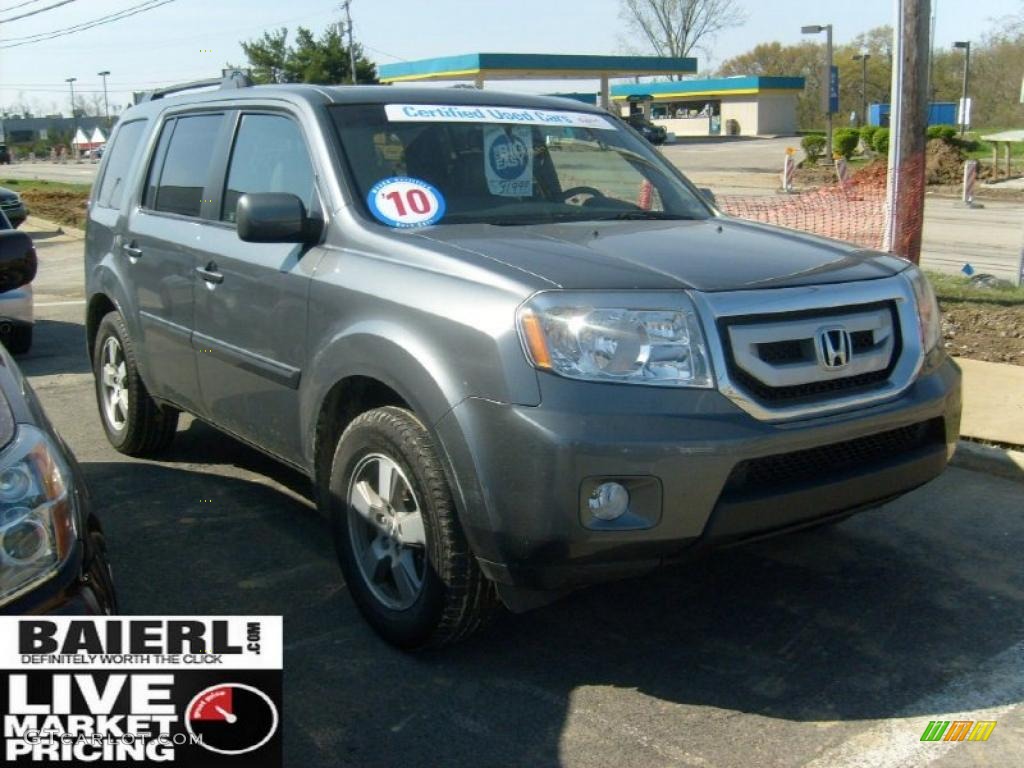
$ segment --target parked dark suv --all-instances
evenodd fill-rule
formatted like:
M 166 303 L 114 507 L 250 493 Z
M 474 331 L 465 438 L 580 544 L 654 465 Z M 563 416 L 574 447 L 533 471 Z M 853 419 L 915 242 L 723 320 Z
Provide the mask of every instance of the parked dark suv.
M 354 601 L 379 633 L 404 648 L 455 641 L 477 627 L 499 602 L 521 611 L 581 585 L 643 572 L 711 545 L 834 520 L 900 495 L 942 473 L 958 436 L 960 373 L 942 350 L 937 302 L 922 272 L 901 258 L 721 215 L 686 179 L 619 120 L 575 102 L 467 89 L 289 86 L 250 87 L 235 77 L 216 90 L 170 98 L 158 91 L 123 114 L 93 189 L 86 240 L 87 333 L 102 421 L 112 445 L 130 455 L 156 454 L 173 439 L 180 411 L 187 411 L 309 475 L 333 526 L 341 565 Z

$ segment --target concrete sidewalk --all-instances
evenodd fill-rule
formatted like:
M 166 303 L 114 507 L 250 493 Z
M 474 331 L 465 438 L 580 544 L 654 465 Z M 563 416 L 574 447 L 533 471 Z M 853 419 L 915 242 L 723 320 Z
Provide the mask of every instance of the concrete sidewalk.
M 964 384 L 964 405 L 961 432 L 962 436 L 982 440 L 1013 445 L 1024 445 L 1024 366 L 988 362 L 959 358 L 957 362 L 963 370 Z

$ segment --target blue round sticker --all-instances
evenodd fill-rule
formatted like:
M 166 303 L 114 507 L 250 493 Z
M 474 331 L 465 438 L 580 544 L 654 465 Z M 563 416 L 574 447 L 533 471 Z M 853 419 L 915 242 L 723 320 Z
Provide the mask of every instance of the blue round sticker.
M 399 228 L 407 228 L 428 226 L 435 223 L 444 216 L 446 209 L 445 200 L 440 191 L 426 181 L 411 177 L 389 177 L 378 182 L 368 191 L 367 204 L 372 214 L 380 221 L 389 226 Z
M 518 179 L 525 172 L 529 159 L 529 149 L 524 141 L 517 136 L 502 135 L 495 139 L 491 145 L 489 155 L 489 160 L 491 167 L 496 175 L 503 180 L 509 180 Z

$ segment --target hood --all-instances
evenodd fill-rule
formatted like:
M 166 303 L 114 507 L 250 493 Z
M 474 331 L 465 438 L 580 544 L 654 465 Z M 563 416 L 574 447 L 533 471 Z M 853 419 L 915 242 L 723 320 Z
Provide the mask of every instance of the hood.
M 484 224 L 444 225 L 417 231 L 417 236 L 438 245 L 451 246 L 445 251 L 483 267 L 495 261 L 566 289 L 667 289 L 683 287 L 703 291 L 725 291 L 824 284 L 886 278 L 907 267 L 905 260 L 824 238 L 752 222 L 721 217 L 698 221 L 577 222 L 522 226 L 499 226 Z

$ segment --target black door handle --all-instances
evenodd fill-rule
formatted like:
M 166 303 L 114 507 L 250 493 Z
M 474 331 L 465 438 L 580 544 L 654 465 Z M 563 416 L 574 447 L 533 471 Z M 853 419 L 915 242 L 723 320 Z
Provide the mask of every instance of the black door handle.
M 224 279 L 224 275 L 217 271 L 217 267 L 214 262 L 210 262 L 206 267 L 197 267 L 195 271 L 199 274 L 202 279 L 207 282 L 213 284 L 218 284 L 222 283 Z
M 143 254 L 142 250 L 133 244 L 122 244 L 121 247 L 123 253 L 131 259 L 139 259 Z

